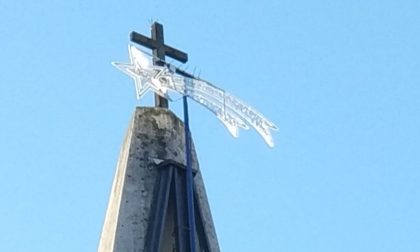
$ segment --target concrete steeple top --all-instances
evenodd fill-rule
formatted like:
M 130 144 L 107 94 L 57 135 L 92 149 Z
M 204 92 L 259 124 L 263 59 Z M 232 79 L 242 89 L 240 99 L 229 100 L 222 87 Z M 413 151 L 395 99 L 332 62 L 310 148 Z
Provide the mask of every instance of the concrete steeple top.
M 156 222 L 158 218 L 162 218 L 163 228 L 159 229 L 158 236 L 153 241 L 157 240 L 162 244 L 158 246 L 162 252 L 171 251 L 180 251 L 175 247 L 180 246 L 175 237 L 178 222 L 175 217 L 179 211 L 179 206 L 175 207 L 179 200 L 172 192 L 176 182 L 162 179 L 170 172 L 160 166 L 166 162 L 173 163 L 172 169 L 174 173 L 183 174 L 175 171 L 185 163 L 185 151 L 184 128 L 183 122 L 172 112 L 165 108 L 137 107 L 129 126 L 120 152 L 104 224 L 99 244 L 98 252 L 128 252 L 149 251 L 152 230 L 157 228 Z M 197 251 L 203 251 L 220 252 L 203 182 L 194 148 L 193 146 L 192 163 L 195 174 L 194 179 L 196 215 L 198 220 L 197 233 Z M 167 208 L 162 215 L 156 214 L 162 210 L 158 208 L 160 202 L 164 202 Z M 161 193 L 163 187 L 168 189 L 166 194 Z

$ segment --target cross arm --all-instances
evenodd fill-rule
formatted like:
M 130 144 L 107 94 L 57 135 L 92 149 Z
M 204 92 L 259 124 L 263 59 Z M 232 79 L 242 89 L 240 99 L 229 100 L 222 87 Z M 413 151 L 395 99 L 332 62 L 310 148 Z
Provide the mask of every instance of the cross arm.
M 135 43 L 142 45 L 149 48 L 150 49 L 158 49 L 161 45 L 155 40 L 149 38 L 143 35 L 133 31 L 133 32 L 130 33 L 130 40 Z M 166 55 L 179 61 L 185 64 L 188 60 L 188 55 L 185 53 L 172 47 L 165 45 L 163 45 L 164 50 Z

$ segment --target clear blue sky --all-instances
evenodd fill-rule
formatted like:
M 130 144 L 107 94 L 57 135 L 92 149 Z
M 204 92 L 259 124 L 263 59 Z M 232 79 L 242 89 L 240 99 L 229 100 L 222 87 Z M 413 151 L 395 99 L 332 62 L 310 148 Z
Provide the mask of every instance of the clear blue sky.
M 200 76 L 224 88 L 254 106 L 277 124 L 281 130 L 275 134 L 276 148 L 269 149 L 254 131 L 241 131 L 240 139 L 233 139 L 215 117 L 199 105 L 191 102 L 191 126 L 222 251 L 241 252 L 325 252 L 420 251 L 420 1 L 307 1 L 303 0 L 217 1 L 74 1 L 23 0 L 0 2 L 0 171 L 0 250 L 17 252 L 38 251 L 96 252 L 120 146 L 136 105 L 152 105 L 150 94 L 144 101 L 136 101 L 132 80 L 111 66 L 110 61 L 128 61 L 128 33 L 133 30 L 149 35 L 151 19 L 164 23 L 166 43 L 189 53 L 188 70 L 202 71 Z M 170 105 L 180 115 L 180 102 Z

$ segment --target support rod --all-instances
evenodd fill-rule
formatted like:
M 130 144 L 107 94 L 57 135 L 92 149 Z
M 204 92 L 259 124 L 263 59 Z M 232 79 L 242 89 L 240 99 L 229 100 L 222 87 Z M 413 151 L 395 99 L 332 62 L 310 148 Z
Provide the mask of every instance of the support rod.
M 191 141 L 189 125 L 188 104 L 187 100 L 187 96 L 184 95 L 183 98 L 184 120 L 185 142 L 186 148 L 185 147 L 186 159 L 186 179 L 188 211 L 188 216 L 190 244 L 190 252 L 196 252 L 195 237 L 195 229 L 196 231 L 194 208 L 194 195 L 193 191 L 194 189 L 193 176 L 191 162 Z

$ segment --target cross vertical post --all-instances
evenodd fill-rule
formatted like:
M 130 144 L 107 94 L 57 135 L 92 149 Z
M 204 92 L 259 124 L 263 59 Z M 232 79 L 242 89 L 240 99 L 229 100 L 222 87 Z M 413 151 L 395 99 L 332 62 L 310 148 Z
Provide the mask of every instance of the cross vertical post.
M 186 63 L 188 59 L 188 55 L 186 53 L 164 44 L 164 40 L 163 27 L 160 23 L 154 22 L 151 27 L 151 39 L 141 34 L 134 32 L 130 33 L 130 40 L 135 43 L 142 45 L 149 48 L 153 50 L 153 64 L 160 66 L 164 65 L 166 55 L 181 62 Z M 168 108 L 168 100 L 165 98 L 155 94 L 155 106 L 158 107 Z
M 156 41 L 158 45 L 154 50 L 153 48 L 153 64 L 155 65 L 162 66 L 162 60 L 164 63 L 165 59 L 165 50 L 163 46 L 164 44 L 163 26 L 160 24 L 156 22 L 152 24 L 151 35 L 152 39 Z M 168 108 L 168 100 L 165 98 L 155 93 L 155 106 L 158 107 Z

